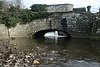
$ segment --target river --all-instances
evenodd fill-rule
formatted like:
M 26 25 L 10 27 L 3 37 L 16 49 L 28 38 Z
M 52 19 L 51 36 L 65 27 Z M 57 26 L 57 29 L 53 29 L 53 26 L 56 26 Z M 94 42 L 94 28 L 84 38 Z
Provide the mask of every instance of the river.
M 39 55 L 44 61 L 43 61 L 44 63 L 39 66 L 41 67 L 100 67 L 100 41 L 98 40 L 81 39 L 77 39 L 65 40 L 60 40 L 56 41 L 53 39 L 38 40 L 34 39 L 24 38 L 16 38 L 12 40 L 11 39 L 11 44 L 15 44 L 12 46 L 14 47 L 19 51 L 33 50 L 37 52 Z M 49 60 L 52 60 L 52 62 L 47 61 Z M 49 64 L 45 64 L 48 62 L 49 62 Z

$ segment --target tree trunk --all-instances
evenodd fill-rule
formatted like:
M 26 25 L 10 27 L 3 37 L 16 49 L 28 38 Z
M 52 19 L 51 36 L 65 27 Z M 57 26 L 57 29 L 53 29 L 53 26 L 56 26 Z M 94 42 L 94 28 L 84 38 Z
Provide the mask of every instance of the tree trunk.
M 8 43 L 9 45 L 10 43 L 10 33 L 9 28 L 7 28 L 8 32 L 8 40 L 9 38 Z

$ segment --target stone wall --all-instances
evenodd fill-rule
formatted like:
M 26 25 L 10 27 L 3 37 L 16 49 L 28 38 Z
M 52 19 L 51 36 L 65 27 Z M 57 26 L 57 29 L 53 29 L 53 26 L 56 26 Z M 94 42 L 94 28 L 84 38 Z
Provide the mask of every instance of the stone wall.
M 75 18 L 71 18 L 74 16 L 78 16 L 74 13 L 72 12 L 70 13 L 64 13 L 62 14 L 58 13 L 53 15 L 52 17 L 43 19 L 34 20 L 33 22 L 26 24 L 17 24 L 17 26 L 13 28 L 10 29 L 10 36 L 13 37 L 30 37 L 35 33 L 38 31 L 46 29 L 50 29 L 50 21 L 51 19 L 51 23 L 52 29 L 61 29 L 62 31 L 61 20 L 63 17 L 66 17 L 69 31 L 70 30 L 74 30 L 75 28 Z M 7 38 L 8 36 L 7 32 L 7 28 L 4 26 L 6 25 L 0 24 L 0 37 L 3 38 Z
M 36 32 L 44 29 L 48 29 L 49 27 L 49 21 L 48 23 L 47 19 L 38 19 L 40 20 L 35 20 L 32 22 L 28 24 L 21 24 L 23 25 L 17 24 L 17 26 L 13 28 L 11 28 L 11 32 L 10 30 L 11 34 L 11 37 L 30 37 Z
M 7 38 L 8 36 L 7 32 L 8 33 L 6 26 L 5 28 L 5 25 L 1 24 L 0 24 L 0 38 Z
M 76 23 L 76 18 L 81 14 L 77 13 L 71 12 L 73 13 L 65 13 L 61 16 L 64 17 L 67 19 L 68 29 L 68 30 L 73 31 L 77 31 L 77 26 L 76 25 L 77 21 Z
M 48 9 L 47 7 L 48 12 L 66 12 L 73 11 L 73 4 L 56 4 L 52 5 L 48 5 Z

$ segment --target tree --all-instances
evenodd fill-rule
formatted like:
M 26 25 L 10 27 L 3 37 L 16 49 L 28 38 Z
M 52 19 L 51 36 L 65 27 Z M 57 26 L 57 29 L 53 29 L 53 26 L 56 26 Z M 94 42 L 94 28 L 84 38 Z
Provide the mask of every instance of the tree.
M 33 12 L 47 12 L 47 8 L 46 10 L 47 6 L 46 4 L 34 4 L 30 7 Z
M 11 27 L 15 27 L 17 23 L 19 23 L 21 21 L 21 18 L 20 18 L 21 17 L 21 10 L 19 6 L 20 5 L 20 0 L 10 0 L 15 3 L 14 4 L 13 3 L 7 3 L 7 0 L 2 1 L 5 3 L 3 5 L 4 6 L 4 11 L 0 12 L 0 23 L 4 24 L 7 27 L 7 30 L 8 30 L 8 36 L 10 41 L 10 31 L 9 30 Z M 0 7 L 2 7 L 2 5 L 1 4 L 3 3 L 0 1 Z M 25 19 L 22 19 L 22 20 L 25 20 Z M 17 4 L 16 6 L 15 4 Z M 8 7 L 6 5 L 8 5 Z M 8 4 L 9 4 L 9 5 Z M 5 6 L 6 6 L 6 7 Z
M 29 23 L 34 19 L 33 16 L 34 14 L 31 10 L 27 9 L 21 9 L 20 12 L 20 16 L 19 14 L 20 20 L 21 22 L 19 23 L 24 24 Z
M 10 33 L 9 29 L 12 27 L 15 27 L 16 25 L 19 21 L 18 19 L 19 19 L 17 11 L 18 9 L 15 8 L 17 7 L 12 6 L 5 11 L 4 12 L 2 18 L 2 24 L 4 24 L 7 28 L 8 32 L 8 36 L 10 40 Z
M 11 4 L 12 6 L 22 8 L 23 6 L 22 0 L 3 0 L 5 4 L 4 6 L 7 8 L 11 8 L 10 7 Z M 10 5 L 9 6 L 9 4 L 10 4 Z
M 8 31 L 8 36 L 10 40 L 10 33 L 9 29 L 12 27 L 15 27 L 16 25 L 16 20 L 18 20 L 14 17 L 8 14 L 9 15 L 4 16 L 2 20 L 3 20 L 3 24 L 6 26 Z

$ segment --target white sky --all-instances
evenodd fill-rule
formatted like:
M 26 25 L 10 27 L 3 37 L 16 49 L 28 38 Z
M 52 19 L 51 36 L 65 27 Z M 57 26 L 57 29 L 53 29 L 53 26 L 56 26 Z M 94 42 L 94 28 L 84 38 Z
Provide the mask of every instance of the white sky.
M 74 5 L 74 8 L 81 7 L 88 7 L 86 6 L 91 5 L 92 6 L 91 10 L 94 12 L 98 11 L 100 6 L 100 0 L 23 0 L 24 6 L 28 8 L 32 5 L 35 4 L 65 4 L 69 3 Z

